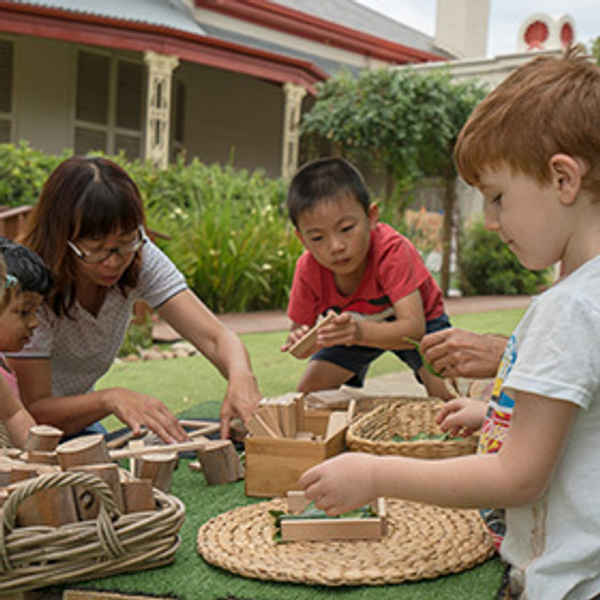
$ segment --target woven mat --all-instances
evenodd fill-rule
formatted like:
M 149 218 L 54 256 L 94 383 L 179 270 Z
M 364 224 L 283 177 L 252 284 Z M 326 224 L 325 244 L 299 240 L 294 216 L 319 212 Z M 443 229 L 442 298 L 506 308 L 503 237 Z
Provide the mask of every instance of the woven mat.
M 483 562 L 495 552 L 478 511 L 449 509 L 392 499 L 387 499 L 388 529 L 386 536 L 379 541 L 297 542 L 276 544 L 273 540 L 274 527 L 273 519 L 267 512 L 271 509 L 285 509 L 285 503 L 281 498 L 244 507 L 240 507 L 211 519 L 198 530 L 197 549 L 207 562 L 245 577 L 260 579 L 332 586 L 349 585 L 381 585 L 432 578 L 465 570 Z

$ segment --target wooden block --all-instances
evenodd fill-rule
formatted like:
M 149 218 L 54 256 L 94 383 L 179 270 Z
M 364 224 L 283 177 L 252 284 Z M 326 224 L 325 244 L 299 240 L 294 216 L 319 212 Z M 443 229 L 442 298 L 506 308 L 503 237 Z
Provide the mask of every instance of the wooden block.
M 296 422 L 296 400 L 291 400 L 287 402 L 278 404 L 277 407 L 279 418 L 279 422 L 281 426 L 281 430 L 284 437 L 293 438 L 295 437 L 297 429 Z
M 100 591 L 74 590 L 65 590 L 62 596 L 62 600 L 172 600 L 172 597 L 161 597 L 153 595 L 151 596 L 120 593 L 116 592 Z M 27 597 L 22 600 L 29 600 Z M 42 596 L 38 598 L 42 600 Z M 30 600 L 38 600 L 33 598 Z
M 106 463 L 111 461 L 103 434 L 94 434 L 77 437 L 58 445 L 56 449 L 59 464 L 63 470 L 67 470 L 71 467 L 79 465 L 99 464 Z
M 197 454 L 208 485 L 214 485 L 234 482 L 244 477 L 244 470 L 241 464 L 239 456 L 230 440 L 219 440 L 212 443 Z
M 25 449 L 29 451 L 36 451 L 51 452 L 55 450 L 64 434 L 63 431 L 55 427 L 48 425 L 34 425 L 29 430 L 28 437 L 25 444 Z
M 145 454 L 149 454 L 174 451 L 177 452 L 199 450 L 205 447 L 210 440 L 206 438 L 200 438 L 191 441 L 153 446 L 145 446 L 131 448 L 132 441 L 127 449 L 112 450 L 109 454 L 110 460 L 119 460 L 125 458 L 138 457 Z
M 155 503 L 152 488 L 152 484 L 150 480 L 142 480 L 133 479 L 121 482 L 125 510 L 126 514 L 145 511 L 155 511 Z
M 348 518 L 281 520 L 281 535 L 282 541 L 320 541 L 335 540 L 380 539 L 385 535 L 385 512 L 380 513 L 379 508 L 384 506 L 383 499 L 378 499 L 377 505 L 378 509 L 376 517 L 368 518 Z
M 195 460 L 197 461 L 190 461 L 188 464 L 188 468 L 193 471 L 198 472 L 202 472 L 202 466 L 199 460 Z
M 145 436 L 148 432 L 147 427 L 143 426 L 137 432 L 129 431 L 122 435 L 115 438 L 111 440 L 106 443 L 108 449 L 111 450 L 120 448 L 132 440 L 141 438 Z
M 103 463 L 105 464 L 87 465 L 80 465 L 67 469 L 70 471 L 78 471 L 92 473 L 107 483 L 111 490 L 116 506 L 120 513 L 125 513 L 125 508 L 121 486 L 119 468 L 115 463 Z M 100 502 L 94 494 L 80 485 L 74 486 L 74 495 L 80 520 L 87 520 L 97 518 L 100 508 Z
M 340 431 L 346 429 L 348 425 L 348 416 L 347 412 L 334 411 L 330 414 L 329 418 L 326 432 L 324 437 L 326 440 L 335 435 Z
M 251 435 L 255 437 L 265 437 L 276 438 L 282 436 L 277 436 L 275 432 L 274 432 L 257 412 L 255 412 L 248 421 L 246 425 Z
M 173 474 L 178 458 L 177 452 L 161 452 L 163 453 L 145 454 L 140 457 L 136 458 L 135 470 L 136 468 L 135 476 L 140 479 L 149 479 L 153 486 L 165 492 L 169 492 L 171 487 Z
M 192 428 L 192 431 L 187 432 L 190 439 L 194 439 L 200 436 L 206 436 L 220 432 L 220 422 L 201 420 L 193 420 L 179 419 L 179 424 L 185 427 Z
M 72 485 L 63 487 L 56 487 L 38 491 L 25 499 L 20 503 L 17 512 L 17 525 L 23 527 L 40 525 L 45 526 L 55 527 L 79 521 L 74 498 Z M 14 491 L 22 482 L 11 484 L 7 489 L 10 492 Z
M 131 452 L 135 452 L 136 450 L 145 449 L 145 444 L 143 440 L 137 438 L 129 441 L 127 446 L 127 450 Z M 129 461 L 129 471 L 135 478 L 136 466 L 136 457 L 130 454 L 128 455 Z M 114 452 L 116 451 L 111 451 L 113 454 L 111 457 L 114 461 Z
M 305 401 L 303 395 L 302 397 L 297 398 L 295 402 L 296 413 L 295 417 L 296 425 L 296 431 L 300 431 L 305 429 Z
M 264 422 L 275 435 L 277 437 L 284 437 L 279 424 L 279 412 L 276 406 L 272 404 L 261 404 L 256 411 L 256 412 Z
M 58 465 L 58 457 L 56 451 L 29 450 L 22 455 L 25 461 L 29 463 L 34 463 L 52 465 Z
M 48 594 L 43 591 L 29 590 L 30 591 L 14 592 L 1 595 L 2 600 L 49 600 Z M 53 600 L 58 597 L 52 596 Z
M 315 434 L 309 431 L 297 431 L 295 437 L 298 440 L 311 441 L 315 439 Z
M 301 338 L 290 347 L 288 351 L 295 357 L 302 357 L 305 352 L 315 344 L 317 338 L 318 330 L 325 325 L 333 320 L 338 315 L 332 311 L 319 321 Z
M 287 512 L 293 514 L 297 514 L 302 513 L 311 501 L 307 499 L 304 491 L 296 491 L 292 490 L 287 492 Z

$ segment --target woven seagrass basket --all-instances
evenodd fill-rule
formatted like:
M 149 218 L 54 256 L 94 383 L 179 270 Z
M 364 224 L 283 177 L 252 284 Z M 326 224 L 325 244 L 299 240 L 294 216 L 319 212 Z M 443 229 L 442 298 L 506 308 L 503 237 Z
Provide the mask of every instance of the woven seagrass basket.
M 91 473 L 75 472 L 49 473 L 23 481 L 9 496 L 0 513 L 2 520 L 0 531 L 0 596 L 12 592 L 20 592 L 65 582 L 97 578 L 118 573 L 148 569 L 172 562 L 180 541 L 178 533 L 185 519 L 185 507 L 178 498 L 154 489 L 154 496 L 157 507 L 154 511 L 120 514 L 115 504 L 110 487 L 102 480 Z M 87 489 L 99 499 L 100 511 L 97 519 L 66 524 L 58 527 L 44 526 L 15 526 L 17 511 L 21 503 L 36 492 L 51 488 L 76 485 Z
M 350 450 L 385 455 L 401 455 L 418 458 L 443 458 L 474 453 L 477 447 L 478 438 L 475 434 L 466 438 L 430 439 L 411 439 L 420 434 L 428 436 L 441 436 L 443 433 L 435 421 L 436 415 L 444 402 L 436 398 L 404 398 L 383 403 L 358 419 L 347 430 L 346 443 Z M 394 441 L 395 437 L 402 438 L 404 441 Z

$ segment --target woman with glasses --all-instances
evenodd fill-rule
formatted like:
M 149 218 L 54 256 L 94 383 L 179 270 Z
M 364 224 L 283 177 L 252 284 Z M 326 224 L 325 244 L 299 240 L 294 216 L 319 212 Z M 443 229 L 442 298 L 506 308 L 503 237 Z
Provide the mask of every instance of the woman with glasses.
M 135 432 L 144 424 L 167 442 L 182 441 L 187 437 L 177 420 L 159 399 L 127 389 L 115 388 L 94 391 L 94 384 L 110 367 L 121 345 L 136 301 L 145 300 L 166 321 L 208 358 L 229 382 L 221 411 L 221 435 L 228 437 L 230 419 L 235 415 L 246 421 L 260 401 L 260 394 L 246 350 L 238 336 L 222 324 L 188 287 L 183 276 L 168 258 L 146 237 L 143 205 L 137 186 L 122 168 L 106 158 L 72 157 L 61 163 L 48 178 L 27 223 L 23 243 L 39 254 L 55 275 L 55 286 L 40 314 L 40 324 L 30 342 L 20 353 L 11 355 L 10 364 L 16 373 L 23 401 L 38 422 L 58 426 L 68 435 L 102 431 L 99 421 L 112 413 Z

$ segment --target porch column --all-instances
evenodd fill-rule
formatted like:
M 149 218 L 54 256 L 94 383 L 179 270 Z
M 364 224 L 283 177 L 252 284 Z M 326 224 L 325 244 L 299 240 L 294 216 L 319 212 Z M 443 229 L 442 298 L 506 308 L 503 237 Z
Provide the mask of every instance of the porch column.
M 148 80 L 146 104 L 145 145 L 145 158 L 150 160 L 159 168 L 166 168 L 169 160 L 169 138 L 171 87 L 172 73 L 179 63 L 178 57 L 159 54 L 152 51 L 145 51 L 144 58 L 148 71 Z
M 285 96 L 284 118 L 283 127 L 282 157 L 281 176 L 285 179 L 290 179 L 296 170 L 298 165 L 299 136 L 299 127 L 301 115 L 301 105 L 303 97 L 306 95 L 306 88 L 292 83 L 288 82 L 283 85 Z

